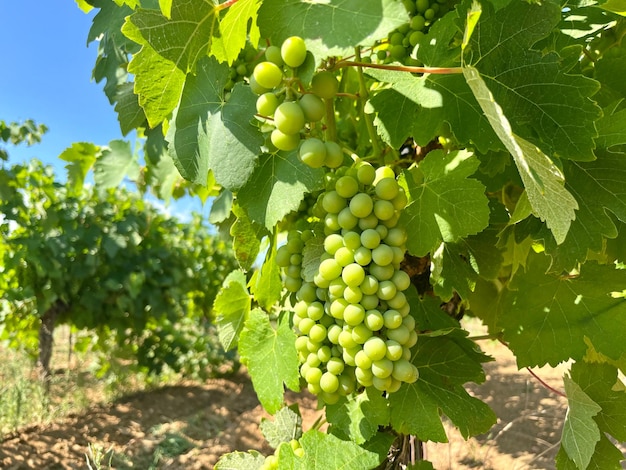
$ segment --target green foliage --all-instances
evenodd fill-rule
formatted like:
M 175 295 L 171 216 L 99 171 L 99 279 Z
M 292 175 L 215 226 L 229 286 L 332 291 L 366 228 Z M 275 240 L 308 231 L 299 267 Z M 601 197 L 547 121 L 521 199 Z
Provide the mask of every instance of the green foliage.
M 67 307 L 57 321 L 97 332 L 97 346 L 105 355 L 112 347 L 120 357 L 136 358 L 135 365 L 141 371 L 159 374 L 165 365 L 175 371 L 201 374 L 216 364 L 213 350 L 218 349 L 210 329 L 212 304 L 224 278 L 236 265 L 225 242 L 209 234 L 198 217 L 186 225 L 160 213 L 136 195 L 122 189 L 103 191 L 102 197 L 92 190 L 77 191 L 74 185 L 63 186 L 56 182 L 50 169 L 35 160 L 28 165 L 15 165 L 0 172 L 2 179 L 7 182 L 0 203 L 4 217 L 1 224 L 4 279 L 2 286 L 3 308 L 2 338 L 17 346 L 36 346 L 40 318 L 58 301 Z M 81 159 L 72 157 L 87 148 L 91 151 L 95 147 L 76 143 L 64 156 L 72 166 Z M 111 154 L 103 153 L 102 159 L 107 160 Z
M 419 440 L 446 441 L 443 415 L 466 437 L 488 431 L 497 419 L 487 405 L 467 393 L 465 384 L 485 381 L 482 365 L 488 360 L 457 320 L 464 315 L 479 316 L 489 328 L 489 335 L 508 344 L 520 367 L 576 361 L 564 384 L 571 404 L 556 465 L 561 469 L 618 468 L 622 456 L 610 439 L 624 440 L 623 384 L 616 373 L 626 373 L 623 352 L 626 328 L 624 321 L 624 257 L 626 116 L 625 112 L 626 14 L 620 2 L 525 2 L 520 0 L 444 1 L 381 0 L 371 1 L 239 0 L 225 3 L 91 1 L 98 10 L 89 40 L 103 34 L 94 76 L 108 80 L 104 90 L 115 105 L 124 132 L 135 127 L 146 135 L 146 167 L 139 172 L 142 187 L 169 196 L 188 191 L 214 198 L 210 220 L 233 237 L 233 248 L 241 269 L 231 272 L 214 303 L 221 342 L 228 349 L 238 347 L 263 406 L 280 417 L 276 426 L 263 425 L 276 450 L 272 456 L 238 453 L 222 457 L 217 468 L 375 468 L 385 459 L 394 438 L 413 433 Z M 412 286 L 393 299 L 377 291 L 367 301 L 386 311 L 390 302 L 399 305 L 416 341 L 406 340 L 406 362 L 420 372 L 417 381 L 386 380 L 381 364 L 377 384 L 345 384 L 344 395 L 323 391 L 317 372 L 327 373 L 328 355 L 351 368 L 358 348 L 347 341 L 332 343 L 327 330 L 336 325 L 351 334 L 341 310 L 331 312 L 331 288 L 346 297 L 347 269 L 360 255 L 362 271 L 385 280 L 385 269 L 366 259 L 377 246 L 356 252 L 368 224 L 395 249 L 393 265 L 409 274 Z M 283 417 L 284 388 L 297 390 L 304 384 L 319 397 L 330 425 L 328 433 L 296 429 Z M 125 175 L 136 176 L 137 168 L 121 143 L 111 144 L 108 157 L 92 152 L 102 172 L 98 185 L 114 185 Z M 307 56 L 291 68 L 277 51 L 285 39 L 297 35 L 305 41 Z M 383 175 L 398 180 L 402 195 L 389 208 L 374 188 Z M 354 193 L 337 185 L 340 176 L 356 177 L 360 201 L 379 201 L 373 217 L 353 200 Z M 324 103 L 324 115 L 301 123 L 299 107 L 305 95 Z M 343 263 L 322 263 L 337 253 L 324 246 L 331 234 L 339 236 Z M 392 327 L 360 329 L 353 342 L 368 334 L 381 338 Z M 407 234 L 395 245 L 384 238 L 397 223 Z M 315 324 L 320 341 L 314 341 L 298 326 L 306 316 L 302 329 Z M 428 462 L 392 462 L 417 468 L 432 468 Z M 354 285 L 347 295 L 358 300 L 364 285 Z M 191 184 L 171 180 L 174 166 Z M 330 160 L 326 144 L 336 144 L 341 151 Z M 282 119 L 287 107 L 297 119 Z M 280 250 L 287 231 L 287 248 Z

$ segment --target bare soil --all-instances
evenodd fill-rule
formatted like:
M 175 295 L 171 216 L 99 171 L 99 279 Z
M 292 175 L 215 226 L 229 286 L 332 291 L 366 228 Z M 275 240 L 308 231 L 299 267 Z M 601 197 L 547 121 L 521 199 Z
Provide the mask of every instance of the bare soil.
M 86 456 L 92 454 L 92 461 L 99 460 L 103 468 L 174 469 L 211 469 L 221 455 L 230 451 L 255 449 L 265 453 L 272 453 L 259 431 L 260 420 L 267 415 L 259 404 L 248 376 L 242 372 L 230 378 L 210 380 L 203 384 L 193 383 L 172 386 L 128 396 L 107 405 L 94 405 L 85 413 L 73 415 L 48 425 L 39 425 L 24 429 L 0 442 L 0 468 L 5 470 L 32 469 L 69 469 L 88 468 Z M 444 444 L 428 444 L 426 448 L 427 458 L 432 461 L 437 469 L 491 469 L 496 470 L 553 469 L 566 407 L 566 400 L 544 386 L 526 370 L 518 370 L 513 357 L 504 346 L 491 341 L 482 343 L 483 349 L 498 360 L 484 365 L 488 378 L 485 384 L 469 386 L 470 392 L 488 403 L 498 415 L 498 423 L 489 434 L 465 440 L 451 427 L 447 425 L 449 442 Z M 305 429 L 319 417 L 315 400 L 311 395 L 289 393 L 286 398 L 289 403 L 298 402 L 303 416 Z M 556 369 L 546 368 L 535 370 L 536 374 L 557 390 L 562 388 L 564 366 Z

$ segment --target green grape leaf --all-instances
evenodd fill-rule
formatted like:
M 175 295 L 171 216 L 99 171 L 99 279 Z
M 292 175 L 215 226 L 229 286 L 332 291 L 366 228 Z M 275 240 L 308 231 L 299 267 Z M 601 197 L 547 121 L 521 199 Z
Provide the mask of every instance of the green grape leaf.
M 224 190 L 213 200 L 209 217 L 209 223 L 216 225 L 220 224 L 227 220 L 231 213 L 233 202 L 233 193 L 227 190 Z
M 251 220 L 266 227 L 270 232 L 277 223 L 289 213 L 298 209 L 303 199 L 305 194 L 323 188 L 323 170 L 310 168 L 299 160 L 295 152 L 290 153 L 264 154 L 259 158 L 259 164 L 245 186 L 239 191 L 238 196 L 240 203 L 246 207 Z
M 252 222 L 245 211 L 236 203 L 232 208 L 233 213 L 237 218 L 230 229 L 230 233 L 233 238 L 233 247 L 235 251 L 235 255 L 241 267 L 245 270 L 249 270 L 256 260 L 258 254 L 259 254 L 263 229 Z
M 260 428 L 263 435 L 273 448 L 277 448 L 283 442 L 289 442 L 294 439 L 299 439 L 302 434 L 302 418 L 296 405 L 281 408 L 276 414 L 272 422 L 266 418 L 261 418 Z
M 342 440 L 331 434 L 323 433 L 317 430 L 309 430 L 302 435 L 300 442 L 301 446 L 304 450 L 304 458 L 296 457 L 289 445 L 282 445 L 279 452 L 279 468 L 293 470 L 326 470 L 330 469 L 353 470 L 361 470 L 365 468 L 376 468 L 380 463 L 382 459 L 380 454 L 360 446 L 353 442 Z
M 303 250 L 302 268 L 302 272 L 301 274 L 304 281 L 309 282 L 313 282 L 315 277 L 319 271 L 319 266 L 321 262 L 321 258 L 325 252 L 324 245 L 324 237 L 318 236 L 308 239 Z
M 580 207 L 563 243 L 557 246 L 549 238 L 546 243 L 546 250 L 554 259 L 553 270 L 563 269 L 570 270 L 575 267 L 577 262 L 585 260 L 589 250 L 599 252 L 603 250 L 606 238 L 615 238 L 618 234 L 614 217 L 626 223 L 626 189 L 623 183 L 626 179 L 626 161 L 621 153 L 614 153 L 603 150 L 597 150 L 598 159 L 591 162 L 566 162 L 564 169 L 566 180 L 566 187 L 577 199 Z
M 230 273 L 225 279 L 222 287 L 216 296 L 213 307 L 213 314 L 216 318 L 216 323 L 218 330 L 218 336 L 223 347 L 227 351 L 233 348 L 237 345 L 239 336 L 250 311 L 251 305 L 251 299 L 246 287 L 247 280 L 244 271 L 238 270 Z
M 72 192 L 81 192 L 83 188 L 85 179 L 87 174 L 93 166 L 101 150 L 100 147 L 91 143 L 81 142 L 76 142 L 64 150 L 59 156 L 60 159 L 69 163 L 66 166 L 68 178 L 68 184 Z
M 590 398 L 580 387 L 580 386 L 569 377 L 565 375 L 564 380 L 565 391 L 568 399 L 568 412 L 564 423 L 561 444 L 569 456 L 576 464 L 578 468 L 587 468 L 595 449 L 597 443 L 600 439 L 600 432 L 598 427 L 593 418 L 602 408 Z
M 509 121 L 496 101 L 477 70 L 472 67 L 465 67 L 464 72 L 467 82 L 472 90 L 495 131 L 513 157 L 525 187 L 528 199 L 536 215 L 547 224 L 559 244 L 563 242 L 569 229 L 571 222 L 575 217 L 574 211 L 578 208 L 578 203 L 571 193 L 565 189 L 563 175 L 556 165 L 537 147 L 513 133 Z
M 116 98 L 115 110 L 118 114 L 118 120 L 120 124 L 120 128 L 124 136 L 133 130 L 140 127 L 145 127 L 146 117 L 144 112 L 139 103 L 138 97 L 134 92 L 134 84 L 131 82 L 126 82 L 117 87 L 115 98 Z
M 226 62 L 231 65 L 237 58 L 240 52 L 244 47 L 248 38 L 253 47 L 257 47 L 260 37 L 259 29 L 256 23 L 257 12 L 261 4 L 261 0 L 239 0 L 228 8 L 219 25 L 220 36 L 213 38 L 213 41 L 211 53 L 221 62 Z
M 447 334 L 437 336 L 423 335 L 418 341 L 412 362 L 418 368 L 420 375 L 418 381 L 412 384 L 403 384 L 400 390 L 390 395 L 391 423 L 395 430 L 407 434 L 414 434 L 423 440 L 431 440 L 437 442 L 446 442 L 447 438 L 440 417 L 440 412 L 446 415 L 454 423 L 465 438 L 487 431 L 496 421 L 496 416 L 488 405 L 468 394 L 462 384 L 471 381 L 478 383 L 485 381 L 482 363 L 492 359 L 477 350 L 473 341 L 467 339 L 467 333 L 459 327 L 458 322 L 444 313 L 439 306 L 440 301 L 433 298 L 421 300 L 412 287 L 407 293 L 413 315 L 416 319 L 418 329 L 431 331 L 444 330 Z
M 596 122 L 596 124 L 598 131 L 598 136 L 596 139 L 596 145 L 600 148 L 608 148 L 615 145 L 621 145 L 626 144 L 626 109 L 622 109 L 619 111 L 613 111 L 609 109 L 605 109 L 603 117 Z
M 372 438 L 378 431 L 378 427 L 389 425 L 390 412 L 387 400 L 380 392 L 372 388 L 368 388 L 361 393 L 348 396 L 346 400 L 333 405 L 326 405 L 326 417 L 331 426 L 331 432 L 339 437 L 347 439 L 360 445 Z
M 622 16 L 626 16 L 626 1 L 622 0 L 607 0 L 599 2 L 599 6 L 605 10 L 618 14 Z
M 504 338 L 516 355 L 518 366 L 542 366 L 547 363 L 553 366 L 571 358 L 577 360 L 585 357 L 586 347 L 583 337 L 588 337 L 598 352 L 616 360 L 621 356 L 626 339 L 626 300 L 614 294 L 622 292 L 626 283 L 626 271 L 616 269 L 611 265 L 600 265 L 588 261 L 580 270 L 580 274 L 576 276 L 562 276 L 547 272 L 550 265 L 550 258 L 543 254 L 534 254 L 529 257 L 524 273 L 518 272 L 509 285 L 509 290 L 504 292 L 498 306 L 498 326 L 504 329 Z
M 268 315 L 260 309 L 255 309 L 250 312 L 240 336 L 239 345 L 239 350 L 242 362 L 247 365 L 255 390 L 264 409 L 271 414 L 275 413 L 282 407 L 284 391 L 283 383 L 292 390 L 299 391 L 298 355 L 295 346 L 295 334 L 290 326 L 288 315 L 284 314 L 279 318 L 276 330 L 272 327 Z
M 260 270 L 256 269 L 250 282 L 251 291 L 259 305 L 267 311 L 270 311 L 272 307 L 280 298 L 283 288 L 282 280 L 279 267 L 276 263 L 276 249 L 274 243 L 269 249 L 264 262 Z
M 416 256 L 422 256 L 438 247 L 441 242 L 454 242 L 466 236 L 478 233 L 489 224 L 489 208 L 484 186 L 476 180 L 468 177 L 477 169 L 479 162 L 469 151 L 456 151 L 446 154 L 441 150 L 436 150 L 429 153 L 417 168 L 404 173 L 406 189 L 409 202 L 401 217 L 401 222 L 412 235 L 407 242 L 407 251 Z
M 264 463 L 266 457 L 254 449 L 247 452 L 240 452 L 238 451 L 222 455 L 215 466 L 215 470 L 260 470 Z
M 120 185 L 124 178 L 128 178 L 134 182 L 138 179 L 141 169 L 138 159 L 138 156 L 131 151 L 130 143 L 122 140 L 114 140 L 109 143 L 108 147 L 103 148 L 101 153 L 94 164 L 94 180 L 99 191 L 103 191 L 109 188 L 114 188 Z
M 183 177 L 197 184 L 206 185 L 208 171 L 212 170 L 218 184 L 232 191 L 237 191 L 245 184 L 253 172 L 257 162 L 257 157 L 264 139 L 257 128 L 249 124 L 256 110 L 256 98 L 247 86 L 238 83 L 233 90 L 229 100 L 224 102 L 224 86 L 228 80 L 228 65 L 218 64 L 214 58 L 207 58 L 199 61 L 196 75 L 190 76 L 185 84 L 180 103 L 168 130 L 167 139 L 170 143 L 169 151 Z
M 600 439 L 596 445 L 595 450 L 588 465 L 584 470 L 623 470 L 621 463 L 624 459 L 624 454 L 601 432 Z M 562 445 L 556 457 L 557 470 L 580 470 L 580 468 L 568 455 L 564 447 Z
M 294 35 L 304 38 L 308 48 L 319 60 L 331 56 L 343 56 L 353 54 L 355 45 L 373 45 L 375 41 L 386 38 L 388 32 L 408 21 L 408 15 L 403 5 L 393 0 L 378 0 L 366 2 L 359 0 L 331 0 L 323 2 L 303 2 L 299 0 L 264 0 L 259 11 L 258 22 L 262 36 L 270 39 L 272 43 L 279 46 L 287 38 Z M 323 25 L 324 34 L 320 37 L 320 25 Z
M 172 197 L 175 186 L 183 180 L 178 171 L 172 159 L 167 152 L 163 152 L 157 162 L 146 166 L 146 179 L 151 187 L 157 190 L 158 197 L 168 202 Z

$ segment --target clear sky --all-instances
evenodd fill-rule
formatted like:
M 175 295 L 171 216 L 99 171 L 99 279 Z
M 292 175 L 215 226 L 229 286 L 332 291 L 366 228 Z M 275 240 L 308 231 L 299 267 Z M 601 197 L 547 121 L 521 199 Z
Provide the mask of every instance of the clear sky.
M 11 163 L 27 161 L 34 157 L 54 166 L 58 179 L 65 180 L 64 162 L 58 159 L 58 155 L 73 143 L 83 141 L 105 146 L 111 140 L 123 138 L 130 140 L 134 149 L 133 135 L 123 137 L 114 110 L 103 91 L 104 82 L 96 83 L 91 76 L 97 53 L 97 42 L 87 45 L 87 37 L 95 11 L 86 14 L 81 11 L 73 0 L 0 0 L 0 119 L 9 122 L 30 119 L 48 126 L 49 130 L 43 137 L 42 143 L 29 147 L 24 145 L 7 147 Z M 197 211 L 201 210 L 200 203 L 185 201 L 176 205 L 178 209 L 185 210 L 191 205 Z

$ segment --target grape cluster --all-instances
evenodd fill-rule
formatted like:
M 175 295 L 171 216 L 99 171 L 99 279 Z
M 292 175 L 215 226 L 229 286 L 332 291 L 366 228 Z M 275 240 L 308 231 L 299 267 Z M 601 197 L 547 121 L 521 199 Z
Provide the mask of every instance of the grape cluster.
M 290 445 L 295 455 L 300 458 L 304 457 L 305 453 L 298 440 L 292 439 L 289 443 L 283 442 L 278 446 L 274 454 L 267 456 L 265 460 L 259 470 L 279 470 L 279 463 L 278 456 L 280 447 L 284 445 Z
M 224 87 L 224 89 L 227 95 L 231 92 L 235 84 L 242 81 L 253 71 L 257 56 L 257 52 L 248 42 L 234 62 L 230 67 L 229 72 L 229 78 Z
M 271 142 L 277 149 L 287 151 L 296 149 L 300 143 L 302 132 L 305 128 L 306 123 L 318 123 L 326 115 L 326 106 L 322 98 L 331 98 L 335 96 L 339 85 L 334 75 L 327 72 L 320 72 L 312 78 L 312 93 L 302 93 L 301 84 L 295 75 L 295 70 L 303 64 L 307 55 L 306 46 L 302 38 L 294 36 L 285 40 L 281 46 L 269 46 L 265 51 L 265 60 L 256 65 L 249 79 L 250 86 L 253 92 L 259 95 L 256 105 L 258 115 L 272 127 L 270 138 Z
M 314 237 L 313 232 L 290 232 L 287 243 L 278 250 L 277 261 L 283 268 L 287 289 L 295 293 L 294 324 L 299 334 L 296 344 L 301 365 L 300 370 L 309 390 L 327 403 L 331 403 L 363 386 L 389 392 L 397 390 L 403 382 L 411 383 L 417 380 L 418 370 L 410 361 L 410 349 L 417 341 L 416 326 L 404 293 L 410 284 L 410 277 L 399 268 L 405 252 L 406 230 L 398 225 L 399 215 L 407 201 L 404 191 L 399 186 L 391 169 L 385 166 L 376 170 L 367 162 L 361 162 L 350 168 L 342 167 L 330 175 L 326 190 L 319 198 L 315 212 L 322 222 L 323 238 L 323 253 L 312 283 L 303 281 L 301 258 L 294 252 Z
M 396 61 L 404 63 L 408 65 L 423 65 L 411 56 L 413 50 L 428 31 L 430 27 L 436 20 L 444 15 L 454 6 L 457 0 L 401 0 L 410 16 L 410 21 L 402 25 L 389 33 L 387 40 L 387 49 L 379 49 L 376 56 L 379 62 L 386 63 Z

